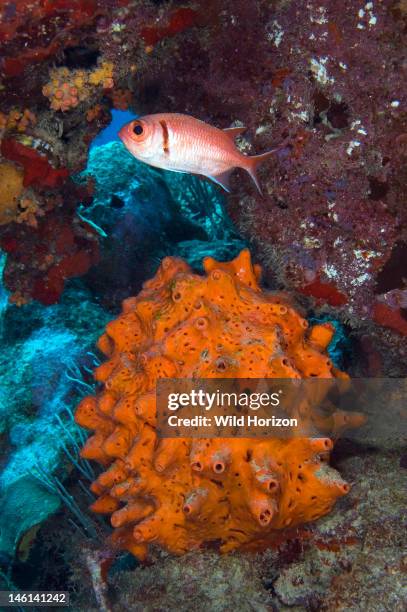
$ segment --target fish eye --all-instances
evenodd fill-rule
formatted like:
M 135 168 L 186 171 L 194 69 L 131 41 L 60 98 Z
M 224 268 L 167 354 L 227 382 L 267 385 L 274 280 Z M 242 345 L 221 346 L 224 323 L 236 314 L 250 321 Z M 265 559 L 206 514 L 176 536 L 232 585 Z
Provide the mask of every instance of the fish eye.
M 143 133 L 143 129 L 142 125 L 138 124 L 136 124 L 133 128 L 133 130 L 134 134 L 139 135 L 141 135 Z

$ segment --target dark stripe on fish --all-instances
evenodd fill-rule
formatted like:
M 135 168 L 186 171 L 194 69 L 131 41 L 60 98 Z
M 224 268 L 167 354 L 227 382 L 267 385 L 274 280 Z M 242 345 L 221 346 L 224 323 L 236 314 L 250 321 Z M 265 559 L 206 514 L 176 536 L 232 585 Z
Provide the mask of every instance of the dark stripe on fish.
M 163 149 L 164 153 L 169 154 L 169 135 L 167 123 L 163 120 L 160 120 L 160 124 L 162 128 L 163 134 Z

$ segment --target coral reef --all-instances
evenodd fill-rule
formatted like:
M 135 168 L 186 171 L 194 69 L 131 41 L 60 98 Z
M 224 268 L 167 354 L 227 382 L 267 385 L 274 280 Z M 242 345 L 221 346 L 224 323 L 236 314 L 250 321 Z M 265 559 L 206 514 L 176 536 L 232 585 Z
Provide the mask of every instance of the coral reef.
M 192 26 L 202 23 L 202 17 L 197 10 L 185 7 L 174 10 L 168 14 L 166 24 L 165 21 L 165 17 L 159 24 L 155 24 L 152 26 L 146 26 L 142 28 L 140 34 L 147 46 L 145 51 L 151 52 L 155 44 L 164 39 L 172 37 L 188 29 Z
M 177 547 L 169 532 L 175 516 L 180 517 L 180 548 L 232 546 L 226 526 L 219 524 L 227 503 L 231 503 L 230 522 L 245 530 L 240 551 L 229 557 L 203 550 L 172 559 L 158 547 L 148 546 L 155 564 L 125 571 L 125 554 L 106 572 L 113 559 L 96 537 L 84 547 L 64 509 L 43 523 L 59 505 L 59 497 L 45 487 L 46 478 L 71 476 L 68 486 L 70 499 L 79 493 L 78 477 L 61 445 L 69 438 L 56 417 L 79 400 L 77 385 L 90 391 L 91 377 L 78 381 L 69 361 L 90 366 L 86 352 L 115 312 L 119 299 L 136 294 L 164 255 L 178 255 L 199 271 L 204 256 L 227 261 L 248 244 L 263 265 L 266 286 L 295 295 L 313 328 L 301 331 L 309 348 L 314 328 L 327 335 L 313 363 L 339 375 L 326 361 L 357 376 L 406 375 L 406 153 L 405 36 L 406 2 L 387 0 L 380 2 L 225 0 L 182 2 L 175 0 L 21 0 L 0 3 L 0 184 L 0 267 L 7 287 L 0 286 L 1 377 L 0 404 L 0 566 L 17 554 L 10 583 L 0 568 L 1 588 L 26 588 L 71 590 L 75 610 L 109 609 L 250 610 L 403 610 L 405 601 L 401 487 L 406 465 L 401 414 L 392 410 L 394 399 L 390 388 L 387 410 L 379 416 L 371 412 L 362 437 L 356 430 L 337 442 L 330 460 L 353 487 L 323 518 L 305 528 L 301 524 L 311 516 L 306 497 L 317 483 L 326 509 L 317 503 L 318 514 L 326 513 L 339 489 L 315 477 L 329 473 L 324 464 L 308 463 L 300 501 L 287 478 L 286 468 L 298 474 L 289 442 L 228 442 L 219 450 L 230 451 L 230 464 L 216 476 L 205 453 L 201 473 L 190 467 L 191 451 L 199 453 L 198 442 L 175 440 L 176 461 L 161 472 L 162 448 L 153 435 L 144 448 L 135 438 L 136 427 L 151 431 L 155 405 L 142 403 L 135 374 L 146 377 L 146 393 L 153 394 L 159 359 L 166 352 L 156 337 L 170 311 L 182 310 L 170 281 L 158 290 L 150 282 L 109 327 L 100 344 L 118 369 L 108 377 L 96 400 L 85 401 L 82 418 L 97 431 L 85 452 L 105 452 L 101 481 L 94 484 L 99 506 L 113 516 L 116 547 L 126 546 L 142 557 L 146 548 L 136 539 L 149 523 L 131 523 L 138 511 L 159 519 L 158 500 L 167 510 L 164 533 L 156 541 L 170 551 Z M 214 187 L 187 176 L 155 173 L 126 159 L 118 145 L 89 154 L 89 145 L 110 121 L 112 107 L 138 113 L 159 111 L 186 112 L 222 128 L 246 125 L 247 131 L 237 140 L 242 151 L 249 154 L 282 145 L 275 159 L 260 170 L 265 195 L 261 200 L 243 173 L 235 172 L 232 195 L 225 197 Z M 223 376 L 240 368 L 246 375 L 262 371 L 261 339 L 272 338 L 283 320 L 299 327 L 302 320 L 282 294 L 257 291 L 245 314 L 227 313 L 241 325 L 236 337 L 241 353 L 230 347 L 230 321 L 220 326 L 225 307 L 208 308 L 231 359 L 223 359 L 213 335 L 201 346 L 198 339 L 208 333 L 186 312 L 168 327 L 172 339 L 178 328 L 192 330 L 191 347 L 200 349 L 200 357 L 169 360 L 177 374 L 190 368 Z M 269 467 L 279 482 L 275 496 L 261 489 L 252 468 L 263 447 L 284 464 Z M 289 312 L 259 323 L 260 312 L 250 310 L 258 299 L 260 306 L 278 299 Z M 213 269 L 200 278 L 172 261 L 175 282 L 192 277 L 194 287 L 210 283 Z M 241 295 L 252 295 L 243 280 L 231 275 L 231 269 L 215 264 Z M 194 519 L 192 505 L 199 497 L 186 497 L 202 484 L 209 496 Z M 280 355 L 303 374 L 299 353 L 288 343 Z M 273 507 L 269 524 L 258 523 L 263 506 L 255 504 L 263 492 Z M 274 541 L 279 547 L 248 557 L 241 549 Z M 140 319 L 145 344 L 128 351 Z M 307 439 L 298 446 L 307 459 L 318 455 Z M 44 483 L 32 476 L 39 456 L 42 460 Z M 86 168 L 81 185 L 70 179 Z M 277 341 L 287 338 L 288 327 L 283 325 Z M 142 447 L 149 455 L 145 466 L 140 464 Z M 219 500 L 221 485 L 227 490 L 227 502 Z M 92 590 L 100 596 L 93 606 L 88 596 Z M 159 308 L 154 319 L 142 308 Z M 110 361 L 97 372 L 104 378 Z M 128 415 L 135 402 L 141 413 Z M 248 462 L 243 459 L 247 449 L 254 451 Z M 71 434 L 78 428 L 64 422 Z M 114 309 L 108 315 L 99 304 Z M 113 438 L 121 445 L 115 453 Z
M 400 485 L 406 478 L 395 454 L 381 456 L 372 451 L 356 456 L 348 450 L 341 459 L 338 468 L 355 484 L 350 493 L 338 503 L 330 514 L 279 547 L 251 557 L 237 555 L 222 557 L 209 553 L 189 554 L 187 559 L 162 559 L 148 568 L 140 568 L 110 577 L 109 583 L 118 600 L 112 607 L 115 612 L 129 605 L 135 610 L 153 610 L 159 606 L 182 610 L 217 610 L 221 601 L 224 611 L 236 607 L 240 610 L 269 609 L 285 612 L 292 609 L 300 611 L 325 608 L 331 612 L 343 608 L 354 610 L 368 609 L 377 612 L 384 610 L 402 610 L 407 591 L 402 579 L 404 563 L 399 522 L 404 509 Z
M 0 10 L 0 47 L 2 59 L 2 73 L 8 77 L 16 77 L 23 73 L 27 67 L 44 61 L 56 54 L 66 46 L 73 46 L 80 43 L 80 36 L 81 28 L 87 28 L 103 15 L 108 13 L 109 9 L 126 5 L 129 0 L 82 0 L 47 2 L 40 0 L 22 0 L 15 3 L 5 3 Z M 32 45 L 27 45 L 27 36 L 32 40 Z
M 51 72 L 51 82 L 45 85 L 42 90 L 43 94 L 50 100 L 52 109 L 57 110 L 66 111 L 77 106 L 79 102 L 85 100 L 87 95 L 84 85 L 85 85 L 84 72 L 79 70 L 72 73 L 66 68 L 60 68 Z
M 98 498 L 91 507 L 96 512 L 110 514 L 114 532 L 112 542 L 142 558 L 146 556 L 149 543 L 154 542 L 177 554 L 218 540 L 222 552 L 241 547 L 260 548 L 273 540 L 277 531 L 315 519 L 329 512 L 335 500 L 349 491 L 349 487 L 325 461 L 333 444 L 329 438 L 278 440 L 232 439 L 192 440 L 187 438 L 157 440 L 155 394 L 156 381 L 163 377 L 191 378 L 246 377 L 252 378 L 347 377 L 334 367 L 324 351 L 334 334 L 330 324 L 317 325 L 307 331 L 308 322 L 296 312 L 283 294 L 262 292 L 259 285 L 260 268 L 251 264 L 249 252 L 245 250 L 231 263 L 221 263 L 209 257 L 204 260 L 205 276 L 194 275 L 184 261 L 172 258 L 164 259 L 155 277 L 146 283 L 138 297 L 125 300 L 120 318 L 109 323 L 97 346 L 109 359 L 95 370 L 96 380 L 105 384 L 105 390 L 97 397 L 87 396 L 79 406 L 74 417 L 80 425 L 95 430 L 82 451 L 82 457 L 100 462 L 106 469 L 91 486 Z M 349 426 L 359 424 L 359 417 L 349 415 Z
M 57 110 L 66 111 L 77 106 L 92 95 L 92 88 L 99 86 L 105 89 L 112 89 L 114 84 L 113 79 L 113 64 L 110 62 L 101 62 L 99 66 L 92 71 L 78 70 L 70 70 L 66 67 L 56 68 L 50 72 L 50 82 L 45 85 L 42 90 L 43 95 L 50 100 L 52 109 Z
M 24 207 L 24 200 L 17 231 L 13 226 L 7 226 L 0 238 L 0 246 L 9 255 L 4 273 L 4 280 L 8 289 L 28 301 L 34 299 L 46 305 L 54 304 L 59 300 L 67 279 L 85 274 L 98 260 L 99 250 L 95 232 L 92 227 L 79 219 L 75 219 L 66 211 L 62 212 L 58 206 L 46 215 L 38 214 L 38 210 Z M 20 239 L 25 248 L 21 249 Z
M 80 182 L 92 182 L 94 187 L 92 203 L 79 206 L 79 214 L 99 228 L 104 237 L 100 242 L 101 260 L 86 276 L 86 282 L 103 300 L 108 307 L 119 307 L 123 299 L 139 291 L 144 280 L 155 273 L 159 261 L 166 255 L 182 256 L 194 269 L 200 269 L 203 257 L 210 255 L 219 258 L 234 257 L 245 245 L 227 216 L 224 197 L 216 187 L 191 176 L 158 171 L 138 161 L 129 154 L 121 142 L 111 142 L 91 149 L 86 170 L 75 179 Z
M 331 360 L 336 368 L 343 369 L 344 365 L 349 359 L 352 353 L 352 342 L 344 326 L 338 321 L 327 315 L 323 315 L 319 317 L 312 317 L 308 318 L 308 322 L 313 325 L 318 324 L 329 323 L 334 328 L 335 332 L 330 343 L 327 348 L 327 351 Z
M 86 272 L 97 259 L 98 248 L 94 233 L 75 217 L 75 208 L 78 204 L 77 199 L 81 196 L 86 200 L 86 189 L 78 189 L 68 182 L 69 170 L 56 161 L 53 148 L 46 142 L 30 133 L 37 121 L 30 111 L 11 111 L 5 118 L 0 140 L 0 178 L 4 187 L 0 198 L 0 246 L 9 255 L 3 279 L 13 294 L 10 299 L 15 303 L 24 303 L 33 298 L 49 304 L 59 299 L 66 279 Z
M 25 109 L 22 111 L 18 109 L 12 109 L 8 114 L 0 113 L 0 131 L 16 130 L 18 132 L 25 132 L 28 127 L 36 124 L 36 118 L 35 114 L 28 109 Z
M 70 175 L 84 168 L 91 139 L 109 120 L 109 100 L 103 96 L 113 88 L 113 62 L 103 56 L 91 40 L 97 20 L 124 7 L 128 2 L 106 2 L 76 0 L 72 3 L 61 2 L 45 3 L 41 1 L 9 3 L 1 7 L 0 34 L 0 109 L 1 179 L 7 168 L 9 183 L 16 189 L 17 173 L 23 172 L 23 191 L 12 195 L 10 204 L 1 202 L 1 219 L 0 238 L 2 247 L 9 255 L 6 266 L 5 281 L 13 292 L 11 298 L 17 304 L 34 298 L 49 304 L 59 300 L 66 278 L 84 274 L 97 259 L 97 234 L 77 218 L 74 209 L 90 195 L 76 189 L 69 179 Z M 63 230 L 76 245 L 63 253 L 63 267 L 53 231 L 58 232 Z M 34 241 L 36 245 L 33 261 L 27 261 Z M 72 111 L 78 111 L 82 114 L 79 124 Z M 8 162 L 15 164 L 14 179 Z M 34 234 L 26 231 L 26 225 L 36 230 Z M 87 114 L 97 106 L 100 110 L 95 114 Z M 6 190 L 2 196 L 10 198 Z
M 337 331 L 329 346 L 319 347 L 314 365 L 327 360 L 360 376 L 405 375 L 406 296 L 405 273 L 407 227 L 404 200 L 406 145 L 405 93 L 401 86 L 406 67 L 402 38 L 406 21 L 405 2 L 306 2 L 229 0 L 209 2 L 118 0 L 21 0 L 0 6 L 0 221 L 1 265 L 9 290 L 0 287 L 0 330 L 7 330 L 0 365 L 3 387 L 0 397 L 1 455 L 0 561 L 29 552 L 28 561 L 14 567 L 13 578 L 19 587 L 65 590 L 68 575 L 76 610 L 92 610 L 89 591 L 100 592 L 95 608 L 147 610 L 158 609 L 321 609 L 403 610 L 400 482 L 403 477 L 402 431 L 393 432 L 400 417 L 389 409 L 377 421 L 371 418 L 362 438 L 355 433 L 334 445 L 333 464 L 353 487 L 326 516 L 305 529 L 301 525 L 311 514 L 305 499 L 327 468 L 310 462 L 300 501 L 286 478 L 294 446 L 253 441 L 251 459 L 243 461 L 247 447 L 233 439 L 219 450 L 232 452 L 224 473 L 214 475 L 206 462 L 200 472 L 190 468 L 191 451 L 199 453 L 198 442 L 173 443 L 180 455 L 162 473 L 154 436 L 146 443 L 147 467 L 140 464 L 140 444 L 125 452 L 138 426 L 146 433 L 153 423 L 154 404 L 141 404 L 134 373 L 147 376 L 146 393 L 153 393 L 162 347 L 156 336 L 168 314 L 162 304 L 182 309 L 185 300 L 171 302 L 175 287 L 155 289 L 151 282 L 108 329 L 100 344 L 118 366 L 97 398 L 82 405 L 96 411 L 81 417 L 98 432 L 86 448 L 106 452 L 101 479 L 94 486 L 100 508 L 112 514 L 116 543 L 142 556 L 146 549 L 136 539 L 149 524 L 130 521 L 159 500 L 168 509 L 165 532 L 156 541 L 172 551 L 176 546 L 170 532 L 178 499 L 182 549 L 200 545 L 232 547 L 219 517 L 231 499 L 230 519 L 248 533 L 241 549 L 274 541 L 280 548 L 253 555 L 220 556 L 209 551 L 189 552 L 186 559 L 169 558 L 158 548 L 148 547 L 157 563 L 130 572 L 113 566 L 106 580 L 105 550 L 94 541 L 86 553 L 63 511 L 44 524 L 60 501 L 30 473 L 40 454 L 46 473 L 62 476 L 72 468 L 59 444 L 67 439 L 53 415 L 76 400 L 77 383 L 65 378 L 70 359 L 89 366 L 85 352 L 113 313 L 102 312 L 96 301 L 115 308 L 119 299 L 136 293 L 164 255 L 179 255 L 198 270 L 205 255 L 226 261 L 249 243 L 263 265 L 267 286 L 295 294 L 321 334 Z M 243 174 L 237 173 L 228 201 L 215 188 L 190 177 L 153 173 L 125 159 L 118 145 L 92 155 L 81 187 L 68 178 L 86 169 L 90 141 L 110 122 L 110 108 L 147 112 L 161 111 L 188 112 L 220 127 L 247 126 L 238 146 L 248 154 L 282 144 L 275 161 L 260 170 L 266 196 L 260 200 Z M 172 363 L 179 373 L 190 368 L 211 373 L 205 349 L 209 341 L 215 373 L 224 376 L 241 366 L 241 356 L 256 374 L 263 367 L 258 340 L 275 331 L 282 321 L 301 322 L 284 295 L 255 292 L 261 305 L 278 299 L 289 312 L 260 325 L 257 312 L 250 311 L 252 333 L 244 328 L 236 340 L 243 353 L 223 343 L 232 359 L 222 359 L 212 335 L 201 350 L 201 360 L 180 357 L 186 364 Z M 270 468 L 279 481 L 276 495 L 261 490 L 252 465 L 264 447 L 284 464 Z M 159 307 L 156 319 L 141 311 L 145 344 L 128 351 L 139 309 Z M 184 313 L 180 328 L 193 330 L 192 348 L 207 331 L 193 325 L 194 316 Z M 206 488 L 210 502 L 194 518 L 192 492 Z M 262 506 L 254 504 L 264 492 L 274 515 L 266 526 L 258 523 Z M 201 279 L 181 264 L 174 278 L 191 277 L 198 287 L 210 282 L 212 269 Z M 318 485 L 327 509 L 338 492 L 333 482 Z M 289 344 L 281 353 L 303 375 L 299 354 Z M 315 456 L 307 439 L 298 448 L 308 459 Z M 242 279 L 232 278 L 240 294 L 249 292 Z M 128 413 L 134 401 L 141 409 L 132 422 Z M 227 489 L 227 501 L 217 503 L 220 485 Z M 214 318 L 220 336 L 223 306 Z M 55 306 L 24 305 L 33 298 Z M 348 365 L 349 344 L 343 329 L 352 339 L 352 362 Z M 301 330 L 308 348 L 312 330 Z M 215 264 L 227 279 L 231 269 Z M 247 317 L 231 313 L 242 327 Z M 112 432 L 121 446 L 116 457 Z M 149 518 L 159 517 L 160 509 L 153 507 Z M 232 478 L 232 464 L 243 479 Z M 259 351 L 250 365 L 252 345 Z M 138 482 L 152 488 L 136 492 Z M 68 279 L 86 273 L 83 282 Z M 289 331 L 283 324 L 279 342 Z M 349 456 L 339 454 L 350 443 Z M 70 495 L 80 487 L 70 482 Z M 98 371 L 104 377 L 109 362 Z M 120 401 L 110 406 L 110 394 Z M 108 421 L 111 432 L 99 428 Z M 288 511 L 288 494 L 295 508 Z
M 271 556 L 263 558 L 263 581 L 272 594 L 273 601 L 279 610 L 316 608 L 323 607 L 329 610 L 348 609 L 363 610 L 402 610 L 406 594 L 406 588 L 402 580 L 405 563 L 402 551 L 402 536 L 398 527 L 403 515 L 402 487 L 406 480 L 406 473 L 399 466 L 399 455 L 393 451 L 380 455 L 374 447 L 359 448 L 342 441 L 335 450 L 339 458 L 340 469 L 347 477 L 358 481 L 348 496 L 337 506 L 338 512 L 323 518 L 308 535 L 308 541 L 287 548 L 275 565 Z
M 161 30 L 158 39 L 173 38 L 195 24 L 196 13 L 189 8 L 175 9 L 170 5 L 159 8 L 136 1 L 129 12 L 126 0 L 88 3 L 79 0 L 68 7 L 64 2 L 51 5 L 36 1 L 1 10 L 3 18 L 0 31 L 0 48 L 2 52 L 0 97 L 1 163 L 11 161 L 22 169 L 24 191 L 0 230 L 1 247 L 9 254 L 4 279 L 12 293 L 11 298 L 14 303 L 24 303 L 33 298 L 49 304 L 59 300 L 66 278 L 86 273 L 96 261 L 100 234 L 97 225 L 91 228 L 75 214 L 75 208 L 89 204 L 91 185 L 86 195 L 72 185 L 69 177 L 85 168 L 90 141 L 110 120 L 110 107 L 128 108 L 135 100 L 131 79 L 147 58 L 143 42 L 147 42 L 149 28 Z M 142 281 L 153 272 L 159 258 L 171 251 L 171 241 L 161 241 L 162 230 L 169 235 L 170 218 L 179 217 L 171 202 L 172 212 L 164 215 L 166 228 L 159 228 L 151 213 L 152 232 L 145 219 L 141 228 L 134 227 L 143 215 L 136 213 L 133 225 L 133 244 L 128 246 L 139 253 L 137 265 L 152 233 L 160 237 L 154 242 L 165 249 L 152 255 L 145 272 L 142 264 L 136 281 L 136 292 Z M 54 234 L 48 244 L 42 237 L 52 227 L 57 233 L 62 228 L 75 237 L 77 256 L 67 270 L 48 272 L 51 265 L 60 263 L 55 251 Z M 116 267 L 108 265 L 108 260 L 114 253 L 116 241 L 106 254 L 104 271 L 123 286 L 119 299 L 123 298 L 132 287 L 124 289 L 129 280 L 130 266 L 121 260 Z M 32 262 L 27 262 L 27 255 L 39 237 L 41 254 L 37 253 Z M 192 253 L 195 236 L 203 234 L 198 227 L 188 235 L 191 243 L 185 250 Z M 93 286 L 103 290 L 109 283 L 99 283 L 104 270 L 100 268 Z M 125 209 L 116 235 L 126 233 L 125 213 L 132 214 Z M 179 229 L 186 238 L 193 224 L 180 222 Z M 126 29 L 139 33 L 140 37 L 134 36 L 125 44 Z M 25 225 L 34 228 L 36 233 L 27 232 Z M 224 256 L 228 244 L 226 240 L 221 250 Z M 215 253 L 218 245 L 214 244 L 208 252 Z M 205 250 L 201 244 L 199 258 Z M 140 34 L 144 27 L 145 40 Z M 83 219 L 89 218 L 84 210 Z
M 133 101 L 133 95 L 130 90 L 120 89 L 113 89 L 111 93 L 111 97 L 114 108 L 120 110 L 127 110 L 131 105 Z
M 12 164 L 7 162 L 0 163 L 0 181 L 1 185 L 0 200 L 0 225 L 4 225 L 16 219 L 17 215 L 19 197 L 21 196 L 23 189 L 23 174 L 19 168 Z
M 136 612 L 154 612 L 158 609 L 200 612 L 204 608 L 211 612 L 227 611 L 236 608 L 245 612 L 256 610 L 277 610 L 281 612 L 326 609 L 333 612 L 342 607 L 351 610 L 393 611 L 401 612 L 405 608 L 406 588 L 403 574 L 405 567 L 404 534 L 400 527 L 404 509 L 403 485 L 406 479 L 406 471 L 400 464 L 400 452 L 392 450 L 380 454 L 374 447 L 338 440 L 333 455 L 335 466 L 354 485 L 348 495 L 340 499 L 329 514 L 313 524 L 299 529 L 279 545 L 257 554 L 237 553 L 230 555 L 219 555 L 215 550 L 191 552 L 182 557 L 173 557 L 156 550 L 153 563 L 140 565 L 133 563 L 123 554 L 106 574 L 107 607 L 114 612 L 130 609 Z M 84 553 L 84 546 L 68 529 L 68 518 L 64 515 L 57 515 L 41 528 L 30 556 L 21 573 L 32 578 L 24 584 L 26 588 L 38 589 L 51 584 L 57 589 L 63 586 L 71 592 L 71 605 L 78 611 L 99 612 L 100 604 L 89 596 L 94 588 L 93 577 L 79 561 Z M 41 576 L 36 570 L 40 564 Z
M 1 313 L 1 333 L 0 374 L 2 382 L 0 393 L 0 453 L 2 458 L 0 473 L 0 564 L 5 559 L 12 559 L 26 533 L 35 525 L 39 525 L 60 506 L 60 501 L 56 491 L 51 491 L 34 476 L 38 469 L 50 478 L 56 473 L 61 477 L 73 468 L 64 448 L 71 446 L 73 439 L 77 438 L 78 429 L 69 415 L 73 405 L 92 387 L 86 384 L 80 369 L 94 365 L 94 358 L 89 352 L 109 317 L 93 300 L 86 290 L 76 288 L 67 292 L 60 304 L 47 308 L 39 304 L 32 304 L 17 308 L 6 303 Z
M 3 7 L 0 40 L 3 83 L 0 95 L 3 116 L 24 115 L 20 129 L 33 128 L 31 117 L 45 125 L 45 92 L 58 110 L 47 115 L 47 133 L 60 114 L 72 116 L 64 119 L 62 133 L 67 158 L 59 169 L 84 168 L 89 140 L 107 123 L 109 106 L 137 106 L 137 110 L 183 110 L 226 128 L 232 122 L 247 125 L 248 131 L 239 144 L 247 153 L 284 142 L 275 164 L 262 170 L 267 193 L 264 200 L 247 193 L 246 179 L 235 183 L 236 197 L 230 199 L 230 210 L 244 235 L 251 241 L 265 267 L 273 271 L 273 283 L 304 295 L 319 313 L 328 312 L 364 333 L 374 334 L 383 374 L 400 371 L 400 358 L 404 356 L 401 336 L 406 335 L 404 305 L 393 300 L 393 291 L 403 289 L 403 266 L 406 238 L 403 199 L 405 145 L 405 101 L 399 85 L 405 66 L 401 38 L 406 12 L 390 2 L 358 9 L 351 3 L 300 3 L 301 11 L 294 3 L 231 2 L 177 6 L 172 2 L 146 4 L 127 0 L 89 3 L 78 0 L 68 8 L 65 3 L 20 2 L 14 9 Z M 397 262 L 392 283 L 383 289 L 379 276 L 391 262 Z M 34 74 L 28 70 L 34 61 L 42 67 Z M 57 66 L 51 66 L 50 56 L 58 52 Z M 18 107 L 13 93 L 17 88 L 20 96 Z M 380 55 L 382 63 L 371 61 Z
M 30 226 L 36 228 L 38 227 L 38 222 L 37 218 L 45 215 L 45 213 L 38 203 L 35 198 L 22 198 L 19 204 L 21 210 L 16 218 L 16 223 L 25 223 Z
M 155 63 L 148 72 L 137 71 L 137 101 L 141 110 L 184 110 L 226 128 L 232 120 L 248 128 L 240 146 L 248 153 L 283 145 L 275 160 L 261 170 L 261 180 L 266 186 L 264 199 L 252 193 L 244 176 L 236 177 L 228 209 L 242 234 L 251 244 L 273 284 L 308 297 L 308 305 L 321 314 L 328 312 L 354 328 L 360 337 L 368 333 L 381 360 L 381 374 L 405 375 L 405 305 L 387 304 L 392 290 L 404 288 L 406 228 L 405 189 L 405 167 L 406 97 L 400 85 L 406 66 L 402 41 L 406 14 L 388 2 L 356 6 L 351 2 L 302 2 L 248 3 L 235 1 L 222 3 L 222 12 L 209 14 L 205 29 L 191 29 L 175 53 L 168 53 L 168 43 L 154 49 Z M 383 288 L 380 278 L 390 262 L 393 268 L 390 285 Z M 164 78 L 170 72 L 177 75 L 176 79 Z
M 33 186 L 52 189 L 60 186 L 68 176 L 68 170 L 65 168 L 54 168 L 47 158 L 39 153 L 30 146 L 27 146 L 16 140 L 10 139 L 4 139 L 1 143 L 1 153 L 5 158 L 21 165 L 24 170 L 24 187 Z

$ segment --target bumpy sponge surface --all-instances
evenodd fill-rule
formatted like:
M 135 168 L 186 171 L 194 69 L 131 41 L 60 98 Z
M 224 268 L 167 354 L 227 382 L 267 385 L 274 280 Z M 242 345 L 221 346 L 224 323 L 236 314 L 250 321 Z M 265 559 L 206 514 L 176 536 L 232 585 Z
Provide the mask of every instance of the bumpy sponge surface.
M 114 546 L 129 550 L 142 559 L 147 555 L 149 544 L 154 542 L 176 554 L 216 542 L 223 553 L 241 547 L 259 549 L 272 542 L 279 530 L 316 519 L 329 512 L 336 499 L 350 488 L 326 462 L 333 444 L 330 438 L 260 439 L 158 439 L 156 433 L 156 383 L 159 378 L 223 378 L 289 378 L 346 376 L 333 367 L 325 351 L 334 332 L 328 323 L 309 328 L 306 320 L 297 313 L 284 294 L 262 291 L 259 286 L 260 268 L 251 264 L 249 251 L 244 250 L 233 262 L 221 263 L 209 258 L 204 261 L 205 276 L 195 275 L 184 261 L 174 258 L 164 259 L 155 277 L 147 282 L 138 296 L 125 300 L 121 316 L 108 324 L 98 346 L 108 359 L 96 369 L 95 378 L 103 384 L 102 392 L 81 402 L 76 413 L 76 422 L 94 431 L 82 451 L 83 458 L 98 461 L 105 469 L 91 487 L 97 498 L 92 507 L 95 512 L 111 514 Z M 338 416 L 332 420 L 332 430 L 337 426 Z

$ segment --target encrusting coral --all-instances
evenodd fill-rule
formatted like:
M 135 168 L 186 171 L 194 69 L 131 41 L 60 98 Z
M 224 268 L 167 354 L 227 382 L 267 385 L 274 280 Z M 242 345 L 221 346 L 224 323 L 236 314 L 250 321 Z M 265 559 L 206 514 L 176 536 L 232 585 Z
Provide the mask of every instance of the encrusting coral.
M 241 547 L 258 549 L 272 542 L 279 530 L 299 525 L 328 513 L 337 498 L 347 493 L 349 486 L 326 461 L 334 442 L 327 437 L 280 439 L 274 438 L 158 439 L 156 432 L 156 383 L 159 378 L 309 378 L 348 378 L 334 368 L 325 351 L 332 337 L 333 328 L 327 323 L 308 328 L 308 322 L 298 314 L 284 294 L 262 291 L 259 286 L 261 267 L 251 264 L 249 251 L 245 250 L 231 263 L 220 263 L 209 257 L 204 260 L 205 277 L 194 274 L 182 259 L 164 258 L 155 277 L 147 282 L 138 296 L 124 301 L 122 314 L 108 325 L 97 346 L 109 359 L 96 369 L 95 378 L 104 384 L 104 390 L 96 397 L 86 397 L 79 405 L 75 418 L 79 424 L 95 431 L 82 450 L 82 457 L 98 461 L 106 469 L 90 487 L 98 497 L 91 507 L 95 512 L 111 514 L 113 544 L 144 559 L 151 541 L 176 554 L 215 542 L 220 543 L 221 553 Z M 360 424 L 361 416 L 349 415 L 346 420 L 349 427 Z M 331 427 L 338 426 L 338 419 L 333 419 Z
M 50 81 L 43 87 L 42 92 L 50 101 L 52 110 L 57 110 L 66 111 L 77 106 L 81 102 L 89 98 L 96 87 L 101 87 L 104 89 L 110 89 L 114 86 L 113 77 L 113 64 L 110 62 L 100 62 L 98 66 L 92 71 L 86 70 L 70 70 L 65 67 L 56 68 L 50 71 Z
M 21 170 L 10 162 L 2 162 L 0 165 L 0 183 L 1 187 L 0 194 L 0 225 L 7 224 L 15 219 L 18 213 L 18 203 L 23 190 L 23 174 Z
M 24 223 L 32 227 L 38 227 L 38 221 L 37 217 L 42 217 L 46 214 L 34 197 L 30 198 L 22 198 L 19 203 L 20 211 L 16 219 L 16 223 Z
M 16 130 L 19 132 L 25 132 L 26 128 L 31 125 L 35 125 L 37 120 L 35 114 L 28 109 L 24 109 L 24 111 L 17 109 L 13 109 L 7 114 L 0 112 L 0 130 Z
M 112 89 L 110 95 L 114 108 L 118 110 L 124 110 L 122 111 L 128 110 L 131 104 L 133 99 L 133 95 L 130 90 L 122 89 Z

